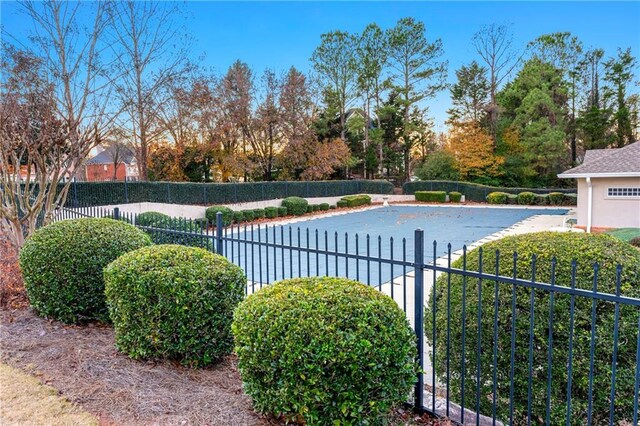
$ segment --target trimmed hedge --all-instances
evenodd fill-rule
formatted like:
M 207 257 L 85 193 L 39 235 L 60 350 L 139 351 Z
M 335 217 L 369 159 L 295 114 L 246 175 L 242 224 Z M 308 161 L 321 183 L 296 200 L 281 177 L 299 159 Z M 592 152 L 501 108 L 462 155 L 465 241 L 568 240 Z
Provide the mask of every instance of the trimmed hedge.
M 254 215 L 254 219 L 258 219 L 265 218 L 266 213 L 265 210 L 266 209 L 257 208 L 259 209 L 253 209 Z
M 461 202 L 462 196 L 463 194 L 459 192 L 453 191 L 448 193 L 450 202 L 454 202 L 456 203 Z
M 323 203 L 319 204 L 319 209 L 322 211 L 327 211 L 331 208 L 330 207 L 329 203 Z
M 339 208 L 344 208 L 349 207 L 349 205 L 348 201 L 344 200 L 338 200 L 336 203 L 336 207 Z
M 287 209 L 288 214 L 297 216 L 304 215 L 306 212 L 307 214 L 308 202 L 306 199 L 298 197 L 289 197 L 282 200 L 281 205 Z
M 415 338 L 404 314 L 392 299 L 370 287 L 344 278 L 320 277 L 285 280 L 267 287 L 250 296 L 237 307 L 232 328 L 245 392 L 251 396 L 255 407 L 259 412 L 282 416 L 285 421 L 311 425 L 328 424 L 381 424 L 392 407 L 406 401 L 415 381 L 416 367 L 415 361 L 416 351 Z
M 241 223 L 245 221 L 245 217 L 243 211 L 234 211 L 232 215 L 233 224 L 234 223 Z
M 361 193 L 392 194 L 395 187 L 390 182 L 383 180 L 335 180 L 337 181 L 271 182 L 221 183 L 154 182 L 77 182 L 71 186 L 66 204 L 67 207 L 81 206 L 89 206 L 144 202 L 205 205 L 212 204 L 226 204 L 259 201 L 283 198 L 291 196 L 306 197 L 327 197 Z
M 276 218 L 278 215 L 277 207 L 266 207 L 264 210 L 266 219 L 267 218 Z
M 490 204 L 506 204 L 508 200 L 509 196 L 509 194 L 502 192 L 493 192 L 489 194 L 488 194 L 486 198 L 486 201 Z
M 136 359 L 166 359 L 177 360 L 184 365 L 198 367 L 210 364 L 231 353 L 233 346 L 231 327 L 233 311 L 244 296 L 246 278 L 241 269 L 224 258 L 202 249 L 171 245 L 160 245 L 140 249 L 126 254 L 109 264 L 104 270 L 105 290 L 110 315 L 113 322 L 117 349 Z
M 255 214 L 254 210 L 241 210 L 242 213 L 245 221 L 249 222 L 254 220 L 255 218 Z
M 442 203 L 446 202 L 446 192 L 442 191 L 416 191 L 414 195 L 416 200 L 422 202 L 438 202 Z
M 136 225 L 143 226 L 152 226 L 158 223 L 160 223 L 170 219 L 170 216 L 159 212 L 153 211 L 149 211 L 137 215 L 135 218 Z
M 518 194 L 518 204 L 523 205 L 533 205 L 535 202 L 536 196 L 537 195 L 531 192 L 522 192 Z
M 30 304 L 38 315 L 53 318 L 66 323 L 79 323 L 93 320 L 108 321 L 107 307 L 105 301 L 102 271 L 105 266 L 123 254 L 135 249 L 152 244 L 151 239 L 144 232 L 125 222 L 108 219 L 87 218 L 61 221 L 36 230 L 26 241 L 20 252 L 19 260 Z
M 505 260 L 517 251 L 518 255 L 516 276 L 521 279 L 531 280 L 532 256 L 536 254 L 536 281 L 551 283 L 552 259 L 557 259 L 555 285 L 571 287 L 572 261 L 577 260 L 575 286 L 580 289 L 593 291 L 594 261 L 599 263 L 597 291 L 616 294 L 616 264 L 623 265 L 621 276 L 621 294 L 631 297 L 640 297 L 640 251 L 606 234 L 564 233 L 544 232 L 503 238 L 483 245 L 483 271 L 496 271 L 496 250 L 500 251 L 499 273 L 503 276 L 513 276 L 513 263 Z M 518 286 L 515 295 L 516 310 L 514 374 L 514 424 L 525 424 L 528 412 L 535 419 L 545 419 L 549 347 L 550 292 L 539 290 Z M 466 366 L 466 400 L 476 400 L 478 314 L 478 280 L 466 280 L 466 320 L 464 324 L 467 340 L 462 351 L 462 301 L 463 277 L 452 273 L 450 284 L 445 273 L 436 281 L 436 371 L 441 380 L 445 381 L 447 356 L 451 367 L 459 371 L 461 364 Z M 504 379 L 496 381 L 498 401 L 506 401 L 497 405 L 497 418 L 504 420 L 509 419 L 509 386 L 513 285 L 482 281 L 480 377 L 480 395 L 492 396 L 493 374 L 494 316 L 497 311 L 497 376 Z M 613 303 L 600 301 L 597 305 L 593 398 L 593 424 L 608 424 L 615 307 Z M 631 306 L 620 304 L 615 424 L 631 423 L 637 330 L 639 311 Z M 587 409 L 592 299 L 587 297 L 575 297 L 572 393 L 573 425 L 583 425 Z M 551 405 L 551 424 L 564 424 L 566 412 L 566 390 L 571 296 L 555 292 L 554 299 Z M 533 367 L 528 366 L 531 298 L 534 298 Z M 461 374 L 450 375 L 451 400 L 461 401 Z M 479 253 L 477 249 L 469 252 L 466 259 L 467 270 L 478 271 Z M 480 398 L 480 413 L 491 413 L 492 397 Z M 531 412 L 527 407 L 528 376 L 532 376 Z M 426 303 L 426 317 L 431 319 L 433 303 Z M 431 330 L 427 320 L 426 338 L 433 345 Z M 446 333 L 450 322 L 450 350 L 447 350 Z M 453 263 L 453 268 L 462 268 L 463 264 L 461 258 Z M 497 305 L 494 297 L 498 291 Z
M 287 207 L 281 206 L 277 208 L 278 217 L 283 217 L 288 215 L 288 211 Z
M 313 205 L 309 205 L 311 204 L 307 205 L 307 208 L 306 213 L 311 213 L 315 210 L 314 209 Z
M 364 194 L 358 194 L 356 195 L 351 195 L 342 197 L 340 201 L 345 201 L 347 207 L 356 207 L 364 205 L 371 205 L 371 196 Z
M 449 192 L 454 191 L 464 193 L 466 201 L 484 202 L 488 194 L 492 192 L 502 192 L 516 195 L 521 192 L 525 191 L 540 194 L 545 194 L 551 192 L 557 192 L 567 194 L 576 193 L 576 188 L 567 189 L 543 188 L 521 188 L 495 187 L 466 182 L 448 181 L 431 180 L 425 181 L 408 182 L 403 185 L 403 194 L 413 194 L 417 191 L 442 191 Z
M 233 210 L 225 206 L 211 206 L 206 209 L 205 217 L 215 225 L 217 220 L 217 213 L 221 211 L 222 215 L 223 225 L 226 226 L 230 225 L 233 221 Z

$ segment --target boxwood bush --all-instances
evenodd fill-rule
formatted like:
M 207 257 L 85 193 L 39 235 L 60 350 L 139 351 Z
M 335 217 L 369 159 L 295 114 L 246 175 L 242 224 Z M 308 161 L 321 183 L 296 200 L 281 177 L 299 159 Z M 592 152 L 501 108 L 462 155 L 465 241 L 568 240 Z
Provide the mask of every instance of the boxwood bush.
M 311 425 L 338 424 L 382 424 L 385 416 L 393 406 L 405 402 L 415 381 L 416 367 L 415 361 L 416 351 L 415 338 L 403 313 L 392 299 L 370 287 L 344 278 L 312 277 L 281 281 L 250 296 L 239 305 L 234 315 L 233 329 L 236 350 L 245 391 L 252 397 L 256 409 L 263 413 L 270 413 L 285 419 Z
M 278 217 L 283 217 L 288 215 L 288 211 L 287 207 L 281 206 L 279 207 L 277 207 L 277 211 Z
M 281 205 L 287 209 L 288 214 L 298 216 L 303 215 L 307 212 L 308 202 L 306 199 L 298 197 L 289 197 L 282 200 Z
M 506 204 L 508 199 L 509 194 L 502 192 L 492 192 L 487 195 L 486 200 L 489 204 Z
M 277 211 L 277 207 L 267 207 L 264 209 L 265 213 L 265 217 L 268 218 L 275 218 L 278 216 Z
M 513 276 L 512 253 L 518 252 L 516 277 L 530 281 L 532 274 L 532 255 L 537 254 L 536 281 L 551 283 L 552 259 L 556 259 L 556 285 L 571 287 L 572 261 L 577 260 L 575 286 L 592 292 L 594 275 L 593 262 L 599 262 L 597 291 L 616 294 L 616 264 L 623 265 L 621 276 L 621 294 L 640 298 L 640 251 L 606 234 L 562 233 L 545 232 L 508 237 L 483 245 L 483 271 L 496 271 L 495 251 L 500 250 L 499 273 L 503 276 Z M 514 374 L 514 424 L 525 424 L 528 412 L 527 403 L 528 376 L 532 374 L 532 402 L 530 414 L 535 419 L 545 419 L 549 339 L 550 291 L 536 290 L 532 296 L 531 289 L 521 286 L 515 291 L 516 307 Z M 476 390 L 478 326 L 478 280 L 466 280 L 466 320 L 464 324 L 467 338 L 464 352 L 462 348 L 462 300 L 463 278 L 459 275 L 451 275 L 450 288 L 445 273 L 436 281 L 436 372 L 444 382 L 447 369 L 447 356 L 452 370 L 460 373 L 461 366 L 466 365 L 466 400 L 475 401 Z M 506 423 L 509 419 L 509 386 L 513 285 L 503 284 L 498 285 L 497 341 L 494 341 L 495 283 L 482 280 L 480 378 L 480 401 L 480 413 L 490 413 L 492 408 L 493 346 L 497 342 L 497 417 Z M 608 424 L 615 304 L 608 302 L 597 302 L 593 400 L 594 424 Z M 615 424 L 631 423 L 638 319 L 640 312 L 630 306 L 620 305 Z M 584 425 L 587 408 L 592 299 L 585 297 L 575 297 L 572 393 L 573 425 Z M 564 424 L 566 420 L 566 390 L 571 296 L 555 293 L 553 325 L 551 407 L 551 424 Z M 534 297 L 533 368 L 528 367 L 531 296 Z M 462 375 L 457 373 L 450 376 L 451 399 L 460 402 Z M 479 253 L 478 249 L 468 252 L 466 263 L 469 270 L 478 271 Z M 447 349 L 446 333 L 448 321 L 450 325 L 450 350 Z M 432 316 L 432 303 L 427 303 L 427 319 Z M 432 333 L 427 324 L 426 338 L 432 344 Z M 455 269 L 464 265 L 461 258 L 452 264 Z
M 175 245 L 159 245 L 144 248 L 130 252 L 109 264 L 104 270 L 105 290 L 110 316 L 113 322 L 117 349 L 135 359 L 172 359 L 188 366 L 204 366 L 212 363 L 231 353 L 233 346 L 231 325 L 234 309 L 243 298 L 246 279 L 241 269 L 224 258 L 202 249 Z
M 444 203 L 446 200 L 446 191 L 415 191 L 415 197 L 416 201 L 425 202 L 439 202 Z
M 309 204 L 308 206 L 307 204 L 307 211 L 305 212 L 309 213 L 312 213 L 314 210 L 314 206 Z
M 143 226 L 154 226 L 155 224 L 163 222 L 170 219 L 170 216 L 159 212 L 153 211 L 149 211 L 137 215 L 135 218 L 136 225 Z
M 216 205 L 214 206 L 207 207 L 205 217 L 215 225 L 216 223 L 216 217 L 218 211 L 222 213 L 223 226 L 227 226 L 231 224 L 233 220 L 233 210 L 225 206 L 220 206 Z
M 518 194 L 518 204 L 523 205 L 531 205 L 535 204 L 536 195 L 532 192 L 522 192 Z
M 313 206 L 312 204 L 313 210 L 314 212 L 322 210 L 321 209 L 321 208 L 320 204 L 314 204 Z
M 323 203 L 319 204 L 319 209 L 322 211 L 328 211 L 330 209 L 330 205 L 327 203 Z
M 563 205 L 565 202 L 565 194 L 558 192 L 552 192 L 548 194 L 549 198 L 549 204 L 554 205 Z
M 448 193 L 450 202 L 454 202 L 456 203 L 461 202 L 462 197 L 462 193 L 454 191 Z
M 346 201 L 348 207 L 356 207 L 364 205 L 371 205 L 371 197 L 366 194 L 359 194 L 357 195 L 350 195 L 342 197 L 340 201 Z
M 549 195 L 547 194 L 535 194 L 534 196 L 534 200 L 533 204 L 538 205 L 549 205 L 550 201 L 549 200 Z
M 232 219 L 233 223 L 241 223 L 245 221 L 244 212 L 242 211 L 234 211 L 232 215 Z
M 339 208 L 344 208 L 349 207 L 349 205 L 348 201 L 344 200 L 338 200 L 336 204 L 336 207 Z
M 254 218 L 257 219 L 265 218 L 265 213 L 266 215 L 265 209 L 257 208 L 259 209 L 253 209 L 254 214 Z
M 244 219 L 244 220 L 249 222 L 254 220 L 255 218 L 255 214 L 254 210 L 243 210 L 240 212 L 242 212 Z
M 135 249 L 152 244 L 151 239 L 144 232 L 125 222 L 108 219 L 87 218 L 61 221 L 51 224 L 36 231 L 28 238 L 20 252 L 19 260 L 23 275 L 27 294 L 32 307 L 38 315 L 53 318 L 66 323 L 78 323 L 93 320 L 108 321 L 107 309 L 105 301 L 102 271 L 105 266 L 123 254 Z

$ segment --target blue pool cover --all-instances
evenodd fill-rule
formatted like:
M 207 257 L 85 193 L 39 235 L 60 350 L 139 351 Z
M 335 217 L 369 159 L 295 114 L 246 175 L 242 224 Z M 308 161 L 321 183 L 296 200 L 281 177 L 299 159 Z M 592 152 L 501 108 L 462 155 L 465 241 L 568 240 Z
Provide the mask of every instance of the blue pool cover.
M 413 260 L 414 242 L 414 231 L 418 228 L 424 229 L 425 241 L 425 261 L 433 260 L 435 240 L 437 257 L 446 255 L 449 242 L 454 251 L 534 215 L 562 215 L 567 213 L 567 209 L 445 207 L 423 206 L 392 206 L 315 219 L 284 226 L 254 227 L 253 231 L 235 228 L 227 231 L 227 236 L 233 239 L 261 241 L 273 244 L 306 248 L 361 255 L 376 258 Z M 262 246 L 226 241 L 225 246 L 225 255 L 244 270 L 251 282 L 266 283 L 297 276 L 332 275 L 347 276 L 372 285 L 388 282 L 392 278 L 407 273 L 402 267 L 371 261 L 359 260 L 310 252 Z

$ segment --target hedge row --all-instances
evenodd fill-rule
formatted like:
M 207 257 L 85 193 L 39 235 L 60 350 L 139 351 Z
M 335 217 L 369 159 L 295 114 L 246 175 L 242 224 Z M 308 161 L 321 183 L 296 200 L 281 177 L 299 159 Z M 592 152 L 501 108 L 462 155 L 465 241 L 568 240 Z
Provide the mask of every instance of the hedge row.
M 382 180 L 352 180 L 348 181 L 262 182 L 238 183 L 204 183 L 160 182 L 78 182 L 71 185 L 65 206 L 87 206 L 145 202 L 204 205 L 211 204 L 223 204 L 258 201 L 283 198 L 292 196 L 305 197 L 323 197 L 338 196 L 361 193 L 392 194 L 394 187 L 390 182 Z
M 446 191 L 415 191 L 415 197 L 416 201 L 425 202 L 437 202 L 444 203 L 446 200 Z
M 464 195 L 466 201 L 485 202 L 487 195 L 493 192 L 502 192 L 510 194 L 518 194 L 522 192 L 531 192 L 537 194 L 547 194 L 551 192 L 567 194 L 576 193 L 575 189 L 526 188 L 518 188 L 496 187 L 489 186 L 465 182 L 447 181 L 424 181 L 408 182 L 403 185 L 403 194 L 413 194 L 417 191 L 444 191 L 448 193 L 453 192 L 459 192 Z
M 553 192 L 548 194 L 537 194 L 527 191 L 516 194 L 518 195 L 502 192 L 492 192 L 487 195 L 486 200 L 489 204 L 508 204 L 531 205 L 576 205 L 577 201 L 577 196 L 574 194 L 565 194 L 557 192 Z

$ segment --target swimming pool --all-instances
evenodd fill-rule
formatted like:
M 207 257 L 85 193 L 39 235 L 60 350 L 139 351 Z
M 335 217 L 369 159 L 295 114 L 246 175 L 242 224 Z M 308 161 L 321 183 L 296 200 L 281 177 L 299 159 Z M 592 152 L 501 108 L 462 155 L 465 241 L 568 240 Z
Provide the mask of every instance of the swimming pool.
M 417 228 L 423 229 L 425 237 L 425 261 L 433 260 L 433 241 L 437 242 L 436 256 L 444 256 L 447 252 L 449 243 L 454 251 L 535 215 L 562 215 L 567 213 L 568 209 L 458 207 L 422 206 L 393 206 L 371 209 L 344 214 L 317 218 L 289 225 L 271 226 L 251 229 L 237 228 L 226 231 L 229 240 L 225 242 L 225 255 L 244 270 L 251 282 L 268 283 L 285 278 L 304 276 L 325 275 L 347 276 L 372 285 L 378 285 L 407 272 L 405 268 L 378 261 L 350 258 L 328 254 L 337 252 L 379 259 L 413 260 L 414 232 Z M 248 240 L 254 243 L 245 243 L 237 240 Z

